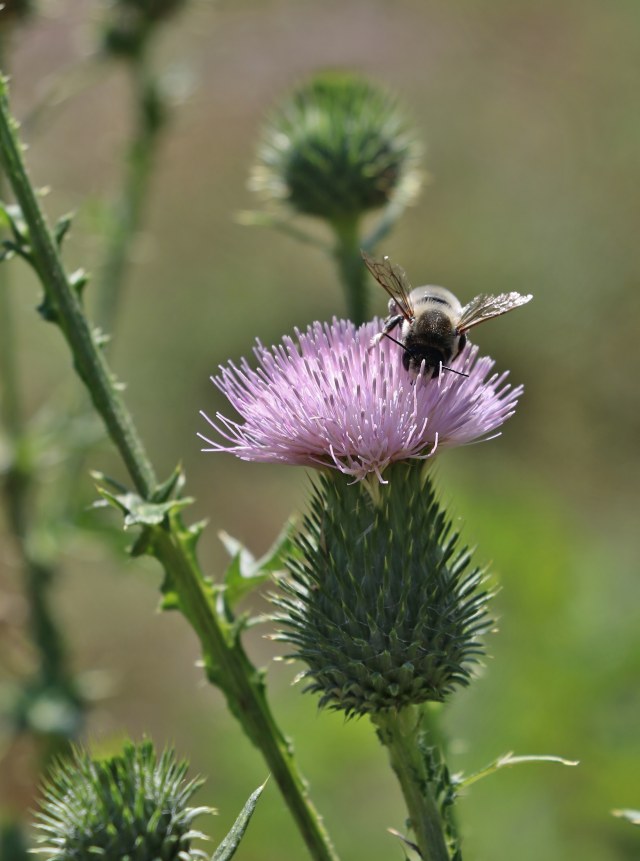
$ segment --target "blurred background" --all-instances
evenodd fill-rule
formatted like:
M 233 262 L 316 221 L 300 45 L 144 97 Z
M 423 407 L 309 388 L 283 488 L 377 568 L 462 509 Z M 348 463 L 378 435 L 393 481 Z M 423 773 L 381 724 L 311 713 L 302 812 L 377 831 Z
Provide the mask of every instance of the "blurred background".
M 110 356 L 160 476 L 182 461 L 195 502 L 190 516 L 211 521 L 200 546 L 204 570 L 216 577 L 227 561 L 216 532 L 223 528 L 260 554 L 271 544 L 288 515 L 304 506 L 309 478 L 299 469 L 242 463 L 229 456 L 200 453 L 198 409 L 212 413 L 222 406 L 208 378 L 221 362 L 249 354 L 256 336 L 269 345 L 296 326 L 346 313 L 332 260 L 275 231 L 240 226 L 236 213 L 258 205 L 245 186 L 265 112 L 293 86 L 317 70 L 333 67 L 358 71 L 397 91 L 427 148 L 428 185 L 379 250 L 403 264 L 413 283 L 444 283 L 465 302 L 480 292 L 530 291 L 536 298 L 526 309 L 480 329 L 474 340 L 527 389 L 517 413 L 497 441 L 444 453 L 434 465 L 442 495 L 479 562 L 489 564 L 501 588 L 494 605 L 499 622 L 483 677 L 445 708 L 454 770 L 472 771 L 505 752 L 558 754 L 581 762 L 577 769 L 541 764 L 512 768 L 474 786 L 458 806 L 468 859 L 620 861 L 640 858 L 640 831 L 611 815 L 612 808 L 640 807 L 640 619 L 638 585 L 640 302 L 640 112 L 640 7 L 635 3 L 443 0 L 327 0 L 321 3 L 296 0 L 193 0 L 161 30 L 153 63 L 166 74 L 176 101 L 158 153 L 142 230 L 136 240 Z M 247 796 L 267 776 L 265 767 L 196 665 L 199 645 L 180 616 L 156 613 L 160 573 L 153 563 L 124 557 L 115 515 L 101 513 L 90 525 L 104 536 L 70 532 L 54 597 L 74 667 L 98 680 L 104 695 L 91 711 L 83 738 L 107 745 L 127 734 L 172 743 L 208 781 L 201 797 L 220 811 L 208 830 L 221 838 Z M 51 217 L 77 210 L 65 256 L 70 266 L 100 267 L 104 210 L 117 195 L 132 118 L 131 91 L 121 64 L 95 57 L 104 7 L 88 0 L 48 0 L 4 45 L 15 113 L 23 119 L 33 180 L 50 188 L 45 207 Z M 403 853 L 384 828 L 404 828 L 400 794 L 369 723 L 322 712 L 291 683 L 299 667 L 273 662 L 276 650 L 260 627 L 248 637 L 251 656 L 267 666 L 273 711 L 294 741 L 302 768 L 342 859 L 383 860 Z M 9 271 L 20 377 L 28 415 L 69 403 L 78 389 L 60 333 L 34 314 L 40 289 L 25 266 L 12 262 Z M 19 572 L 10 538 L 0 534 L 1 672 L 15 681 L 15 667 L 29 667 Z M 269 784 L 241 849 L 244 859 L 299 859 L 306 854 L 273 783 Z M 32 748 L 3 740 L 0 789 L 5 816 L 32 806 Z M 89 458 L 89 466 L 124 477 L 108 445 L 102 443 Z M 385 295 L 371 285 L 375 312 L 385 313 Z M 94 494 L 89 474 L 80 482 L 87 502 Z M 43 494 L 56 491 L 45 470 Z

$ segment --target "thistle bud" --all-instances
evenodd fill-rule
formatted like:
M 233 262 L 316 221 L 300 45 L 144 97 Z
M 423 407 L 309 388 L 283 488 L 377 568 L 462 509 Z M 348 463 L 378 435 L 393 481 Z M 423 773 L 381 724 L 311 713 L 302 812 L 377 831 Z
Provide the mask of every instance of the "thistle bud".
M 420 464 L 397 464 L 389 469 L 387 485 L 364 481 L 350 485 L 341 477 L 323 477 L 316 486 L 310 509 L 288 566 L 290 577 L 283 582 L 284 596 L 273 599 L 282 612 L 276 617 L 284 628 L 276 637 L 295 646 L 292 656 L 306 662 L 307 690 L 320 693 L 320 705 L 345 711 L 349 715 L 372 713 L 430 701 L 443 701 L 456 686 L 467 685 L 483 650 L 478 638 L 491 627 L 486 608 L 488 595 L 482 570 L 470 567 L 470 551 L 458 548 L 458 538 L 436 500 L 431 483 Z
M 188 801 L 203 781 L 185 779 L 188 764 L 176 761 L 172 751 L 166 750 L 158 760 L 151 742 L 145 741 L 138 745 L 127 743 L 122 754 L 103 760 L 92 759 L 84 752 L 77 749 L 72 762 L 58 761 L 44 787 L 44 797 L 36 819 L 38 834 L 38 853 L 51 861 L 81 861 L 88 858 L 99 858 L 103 861 L 190 861 L 209 857 L 203 852 L 192 848 L 192 840 L 204 836 L 192 829 L 193 819 L 211 809 L 188 807 Z
M 386 90 L 356 75 L 332 72 L 320 74 L 299 88 L 272 113 L 263 131 L 249 185 L 267 200 L 285 204 L 297 213 L 324 218 L 333 222 L 356 217 L 401 197 L 405 204 L 417 194 L 422 180 L 417 167 L 421 156 L 421 148 L 394 97 Z

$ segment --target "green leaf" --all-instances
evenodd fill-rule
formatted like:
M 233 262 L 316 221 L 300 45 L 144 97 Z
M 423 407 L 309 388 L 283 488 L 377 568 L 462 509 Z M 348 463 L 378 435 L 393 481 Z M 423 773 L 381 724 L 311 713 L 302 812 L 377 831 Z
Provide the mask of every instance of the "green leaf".
M 228 861 L 233 857 L 244 834 L 255 809 L 258 800 L 267 782 L 264 783 L 252 793 L 229 832 L 220 844 L 210 861 Z
M 185 483 L 185 476 L 183 470 L 182 465 L 178 464 L 173 471 L 167 480 L 158 486 L 153 495 L 153 501 L 157 503 L 165 502 L 171 498 L 179 495 L 183 488 Z
M 84 289 L 89 281 L 89 277 L 85 271 L 81 268 L 80 268 L 68 275 L 68 280 L 70 285 L 76 293 L 79 299 L 81 298 Z
M 239 540 L 222 531 L 217 534 L 231 557 L 231 561 L 224 575 L 224 581 L 225 589 L 224 593 L 226 605 L 232 608 L 244 597 L 267 580 L 275 572 L 282 570 L 286 558 L 292 553 L 294 548 L 293 537 L 293 521 L 288 521 L 282 531 L 278 536 L 273 544 L 263 556 L 257 559 L 250 552 Z
M 75 213 L 71 212 L 60 217 L 57 221 L 53 229 L 54 238 L 59 249 L 71 226 Z
M 16 205 L 10 205 L 6 204 L 0 200 L 0 223 L 12 231 L 16 245 L 21 246 L 29 246 L 29 233 L 27 225 L 23 217 L 21 209 Z
M 35 269 L 35 264 L 30 243 L 28 227 L 18 206 L 14 205 L 8 205 L 0 200 L 0 226 L 9 230 L 14 238 L 2 240 L 2 252 L 0 252 L 0 261 L 11 259 L 15 255 L 20 256 Z
M 456 786 L 466 788 L 481 779 L 494 773 L 502 768 L 524 763 L 537 762 L 549 762 L 561 764 L 567 766 L 577 766 L 580 762 L 565 759 L 561 757 L 552 755 L 530 755 L 516 756 L 512 753 L 508 753 L 503 755 L 479 771 L 467 777 L 459 777 L 456 781 Z
M 163 523 L 168 515 L 191 504 L 194 500 L 189 497 L 171 500 L 163 503 L 148 502 L 133 492 L 128 492 L 116 494 L 112 493 L 103 487 L 98 486 L 98 491 L 105 500 L 124 514 L 124 525 L 126 529 L 132 526 L 157 526 Z
M 127 493 L 127 487 L 115 479 L 100 471 L 95 470 L 91 470 L 90 475 L 96 483 L 109 486 L 114 490 L 123 493 Z
M 397 838 L 405 845 L 409 847 L 413 851 L 419 855 L 420 855 L 420 849 L 416 844 L 394 828 L 387 828 L 387 832 L 393 836 Z M 404 857 L 407 858 L 406 852 Z
M 626 820 L 632 824 L 640 827 L 640 810 L 628 809 L 618 809 L 612 811 L 612 815 Z

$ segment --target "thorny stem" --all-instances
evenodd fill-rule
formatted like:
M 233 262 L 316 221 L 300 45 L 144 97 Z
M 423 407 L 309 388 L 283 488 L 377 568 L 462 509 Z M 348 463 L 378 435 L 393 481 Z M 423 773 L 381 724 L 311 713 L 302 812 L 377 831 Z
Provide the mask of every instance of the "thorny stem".
M 156 484 L 155 474 L 130 415 L 116 389 L 114 379 L 84 314 L 78 297 L 70 284 L 60 258 L 51 232 L 42 212 L 35 192 L 28 178 L 22 158 L 21 148 L 16 136 L 16 122 L 9 114 L 6 79 L 1 79 L 0 84 L 0 149 L 5 170 L 29 228 L 33 252 L 44 288 L 59 316 L 59 324 L 72 352 L 75 368 L 88 389 L 95 407 L 105 422 L 108 431 L 123 458 L 137 490 L 146 498 L 150 495 Z
M 169 524 L 154 530 L 155 552 L 171 577 L 183 612 L 196 630 L 201 641 L 209 676 L 225 693 L 229 706 L 249 737 L 261 751 L 276 780 L 311 855 L 317 861 L 336 861 L 336 856 L 320 818 L 308 798 L 303 779 L 297 769 L 291 749 L 272 716 L 265 696 L 262 675 L 250 662 L 241 645 L 237 631 L 217 614 L 187 535 L 177 519 L 172 518 Z M 131 417 L 116 387 L 113 376 L 82 310 L 79 299 L 69 282 L 53 239 L 27 175 L 16 133 L 16 124 L 9 112 L 6 80 L 0 77 L 0 156 L 29 229 L 33 251 L 44 288 L 59 317 L 59 324 L 72 352 L 75 366 L 125 463 L 134 484 L 141 497 L 151 501 L 157 488 L 155 474 Z
M 151 71 L 148 55 L 148 48 L 145 43 L 127 62 L 133 92 L 134 112 L 134 126 L 128 146 L 122 188 L 109 216 L 104 260 L 98 277 L 95 313 L 98 326 L 109 338 L 104 349 L 109 347 L 117 322 L 133 244 L 141 224 L 160 135 L 165 123 L 165 110 L 158 81 Z M 69 467 L 66 472 L 67 484 L 66 492 L 60 494 L 62 509 L 60 516 L 67 514 L 78 478 L 82 473 L 88 451 L 93 440 L 70 451 Z M 79 418 L 87 414 L 86 394 L 82 393 L 81 400 L 71 409 Z
M 381 742 L 388 750 L 390 763 L 398 779 L 409 814 L 409 822 L 423 861 L 451 861 L 446 838 L 446 825 L 443 821 L 423 751 L 420 746 L 420 736 L 424 729 L 421 720 L 421 709 L 411 706 L 398 711 L 388 710 L 371 716 Z

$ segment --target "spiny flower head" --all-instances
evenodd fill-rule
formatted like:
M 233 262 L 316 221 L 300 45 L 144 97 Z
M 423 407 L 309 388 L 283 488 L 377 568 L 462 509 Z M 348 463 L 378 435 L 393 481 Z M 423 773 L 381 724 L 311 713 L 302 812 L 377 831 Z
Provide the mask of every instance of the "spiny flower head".
M 172 751 L 166 750 L 158 759 L 150 740 L 137 745 L 127 742 L 122 754 L 101 760 L 91 759 L 87 753 L 77 749 L 72 761 L 60 760 L 53 769 L 43 789 L 44 797 L 36 819 L 38 834 L 38 852 L 49 861 L 85 861 L 89 858 L 99 858 L 105 861 L 193 861 L 209 857 L 204 852 L 191 848 L 192 840 L 204 836 L 192 828 L 193 820 L 202 813 L 211 812 L 210 808 L 194 808 L 187 805 L 202 780 L 185 780 L 187 763 L 176 761 Z
M 471 567 L 469 550 L 457 547 L 457 536 L 437 502 L 429 478 L 418 464 L 399 464 L 393 467 L 394 479 L 380 487 L 375 503 L 363 482 L 353 485 L 324 475 L 317 484 L 309 512 L 288 563 L 289 577 L 281 581 L 283 595 L 272 599 L 282 612 L 276 617 L 283 627 L 277 638 L 294 646 L 293 656 L 308 665 L 302 676 L 308 683 L 305 689 L 321 694 L 320 705 L 345 711 L 348 716 L 402 708 L 428 701 L 443 701 L 456 687 L 467 685 L 483 651 L 480 638 L 492 625 L 485 607 L 489 597 L 481 569 Z
M 258 342 L 254 350 L 258 365 L 254 370 L 245 359 L 222 367 L 212 380 L 239 415 L 240 421 L 217 414 L 212 418 L 202 413 L 218 436 L 214 439 L 198 434 L 208 444 L 204 451 L 229 452 L 244 460 L 333 468 L 360 481 L 370 475 L 383 482 L 383 471 L 393 462 L 430 457 L 436 449 L 457 446 L 489 437 L 512 415 L 523 387 L 506 384 L 507 373 L 492 373 L 494 362 L 488 357 L 479 357 L 477 348 L 468 344 L 455 363 L 455 369 L 469 376 L 444 371 L 436 380 L 407 372 L 402 363 L 402 350 L 387 339 L 371 348 L 371 339 L 381 328 L 380 322 L 375 320 L 358 328 L 348 321 L 334 319 L 331 324 L 314 323 L 303 333 L 296 330 L 296 339 L 285 337 L 282 344 L 268 348 Z
M 249 185 L 266 199 L 284 204 L 300 214 L 320 217 L 332 221 L 355 217 L 399 199 L 405 204 L 415 197 L 420 187 L 422 178 L 418 168 L 421 156 L 421 148 L 394 96 L 386 90 L 357 75 L 333 71 L 320 74 L 301 86 L 273 112 L 263 131 Z

